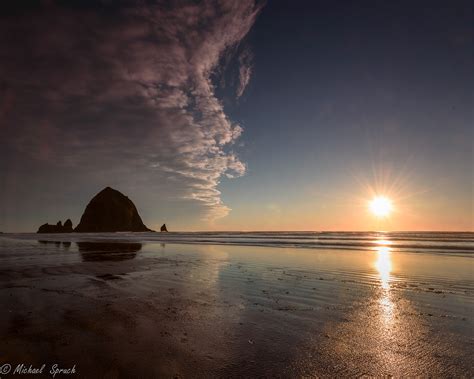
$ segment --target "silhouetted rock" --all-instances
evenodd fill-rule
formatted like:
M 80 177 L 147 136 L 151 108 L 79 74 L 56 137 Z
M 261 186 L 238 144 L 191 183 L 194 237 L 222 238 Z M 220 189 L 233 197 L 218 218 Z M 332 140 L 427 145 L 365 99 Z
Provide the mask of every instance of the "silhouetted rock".
M 63 226 L 61 221 L 58 221 L 56 225 L 51 225 L 47 223 L 40 226 L 37 232 L 38 233 L 65 233 L 72 232 L 72 222 L 68 219 L 64 225 L 65 226 Z
M 47 223 L 42 225 L 41 225 L 38 230 L 37 233 L 51 233 L 56 231 L 56 226 L 54 225 L 50 225 Z
M 57 228 L 55 225 L 50 225 L 47 223 L 42 225 L 41 225 L 38 230 L 37 233 L 55 233 Z
M 63 226 L 64 232 L 68 233 L 73 232 L 73 225 L 71 220 L 69 219 L 67 219 Z
M 106 186 L 106 188 L 100 192 L 91 200 L 87 206 L 79 224 L 74 231 L 77 232 L 120 232 L 124 231 L 137 232 L 142 232 L 151 231 L 143 223 L 133 202 L 127 197 L 118 191 Z
M 160 229 L 161 232 L 167 232 L 168 231 L 166 225 L 167 224 L 163 224 Z

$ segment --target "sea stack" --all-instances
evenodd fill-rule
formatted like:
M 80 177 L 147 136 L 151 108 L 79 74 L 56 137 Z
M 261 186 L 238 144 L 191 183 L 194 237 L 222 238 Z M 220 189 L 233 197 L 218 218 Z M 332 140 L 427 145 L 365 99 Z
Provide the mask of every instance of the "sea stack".
M 160 229 L 161 232 L 168 232 L 166 225 L 167 224 L 163 224 Z
M 97 233 L 98 232 L 142 232 L 151 231 L 144 224 L 138 213 L 137 209 L 131 200 L 120 192 L 107 186 L 93 198 L 87 206 L 81 218 L 80 222 L 74 231 L 82 233 L 91 232 Z
M 63 227 L 63 231 L 67 233 L 69 233 L 73 232 L 73 225 L 71 220 L 69 219 L 67 219 L 64 224 Z
M 68 219 L 63 225 L 61 221 L 58 221 L 56 225 L 51 225 L 47 223 L 40 226 L 37 232 L 38 233 L 69 233 L 73 232 L 72 223 L 70 219 Z

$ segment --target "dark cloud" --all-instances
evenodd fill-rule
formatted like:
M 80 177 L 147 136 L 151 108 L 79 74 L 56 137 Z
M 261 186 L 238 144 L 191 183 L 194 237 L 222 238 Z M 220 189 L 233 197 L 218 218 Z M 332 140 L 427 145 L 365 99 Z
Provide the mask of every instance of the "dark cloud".
M 224 56 L 244 38 L 253 24 L 260 7 L 252 0 L 232 1 L 210 1 L 190 1 L 162 2 L 83 2 L 73 3 L 39 2 L 31 8 L 16 7 L 5 13 L 0 24 L 0 137 L 2 141 L 2 153 L 5 159 L 41 162 L 51 167 L 94 170 L 111 174 L 119 170 L 132 176 L 151 175 L 150 183 L 172 179 L 175 197 L 202 203 L 205 217 L 212 219 L 226 215 L 230 209 L 222 203 L 217 187 L 221 176 L 235 177 L 244 174 L 245 166 L 232 150 L 232 146 L 242 133 L 242 128 L 227 118 L 222 104 L 215 94 L 212 78 Z M 240 81 L 238 96 L 242 94 L 250 78 L 250 57 L 240 58 Z

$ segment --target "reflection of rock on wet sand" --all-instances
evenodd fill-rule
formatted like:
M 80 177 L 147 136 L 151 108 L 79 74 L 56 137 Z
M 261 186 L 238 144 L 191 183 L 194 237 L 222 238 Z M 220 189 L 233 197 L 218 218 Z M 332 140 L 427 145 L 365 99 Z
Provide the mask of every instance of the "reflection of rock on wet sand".
M 142 246 L 142 243 L 122 242 L 76 242 L 83 261 L 87 262 L 110 261 L 116 261 L 129 260 L 135 258 L 137 252 L 141 250 Z
M 54 241 L 42 240 L 38 240 L 39 243 L 47 245 L 48 244 L 53 244 L 58 248 L 62 246 L 63 249 L 68 250 L 71 245 L 71 242 L 66 241 L 60 242 L 62 241 Z

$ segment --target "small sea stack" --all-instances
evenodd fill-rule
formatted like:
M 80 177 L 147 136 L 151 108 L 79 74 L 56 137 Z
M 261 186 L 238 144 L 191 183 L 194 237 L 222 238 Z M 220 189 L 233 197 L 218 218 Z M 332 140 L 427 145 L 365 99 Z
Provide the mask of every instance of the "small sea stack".
M 40 226 L 37 232 L 38 233 L 69 233 L 73 232 L 73 226 L 72 222 L 69 218 L 63 225 L 61 221 L 58 221 L 56 225 L 51 225 L 47 223 Z
M 63 231 L 67 233 L 69 233 L 73 232 L 73 225 L 71 220 L 69 219 L 67 219 L 64 224 L 63 227 Z
M 166 225 L 167 224 L 163 224 L 160 229 L 161 232 L 168 232 Z

